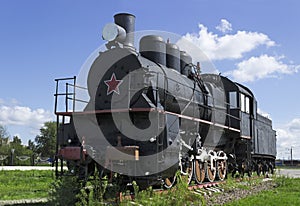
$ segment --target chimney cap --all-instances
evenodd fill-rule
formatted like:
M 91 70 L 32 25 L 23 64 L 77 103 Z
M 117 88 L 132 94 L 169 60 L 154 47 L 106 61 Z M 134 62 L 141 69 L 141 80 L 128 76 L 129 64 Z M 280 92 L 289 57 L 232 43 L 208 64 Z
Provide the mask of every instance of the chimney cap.
M 117 13 L 113 16 L 115 17 L 116 16 L 123 16 L 123 15 L 127 16 L 131 16 L 135 17 L 135 15 L 128 13 L 125 12 L 121 13 Z

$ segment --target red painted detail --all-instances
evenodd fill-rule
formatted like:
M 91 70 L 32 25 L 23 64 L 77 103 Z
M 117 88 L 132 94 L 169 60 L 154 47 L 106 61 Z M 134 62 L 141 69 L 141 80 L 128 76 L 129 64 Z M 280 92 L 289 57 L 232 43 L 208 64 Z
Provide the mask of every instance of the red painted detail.
M 74 147 L 66 147 L 59 150 L 58 155 L 64 159 L 69 160 L 80 160 L 85 158 L 86 152 L 86 151 L 81 149 L 81 147 L 77 147 L 73 146 Z
M 54 114 L 59 115 L 65 116 L 80 115 L 96 114 L 111 113 L 130 112 L 151 112 L 156 111 L 162 113 L 164 112 L 155 108 L 126 108 L 128 109 L 123 109 L 101 110 L 86 111 L 82 112 L 57 112 Z
M 118 94 L 120 94 L 119 88 L 120 84 L 124 81 L 122 80 L 117 80 L 116 77 L 115 73 L 113 73 L 110 80 L 107 80 L 103 82 L 108 86 L 107 91 L 107 95 L 108 95 L 114 92 Z

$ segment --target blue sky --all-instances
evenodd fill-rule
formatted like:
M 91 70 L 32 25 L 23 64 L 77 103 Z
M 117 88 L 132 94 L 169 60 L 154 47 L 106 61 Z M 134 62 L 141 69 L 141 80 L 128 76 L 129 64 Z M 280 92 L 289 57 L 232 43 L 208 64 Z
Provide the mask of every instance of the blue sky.
M 299 14 L 300 2 L 295 0 L 284 0 L 272 1 L 268 0 L 220 1 L 214 0 L 160 1 L 122 0 L 106 1 L 90 0 L 86 1 L 70 0 L 25 0 L 0 0 L 0 67 L 1 71 L 0 92 L 0 123 L 5 125 L 11 135 L 19 134 L 24 143 L 36 136 L 43 122 L 54 118 L 53 112 L 54 102 L 55 78 L 73 76 L 78 74 L 81 66 L 92 52 L 104 43 L 101 37 L 102 28 L 107 23 L 113 21 L 113 15 L 119 12 L 128 12 L 136 15 L 136 30 L 161 30 L 175 33 L 190 39 L 202 49 L 211 59 L 219 71 L 237 81 L 241 82 L 250 88 L 256 96 L 259 103 L 259 108 L 262 113 L 267 113 L 272 119 L 278 135 L 278 156 L 288 158 L 288 148 L 294 146 L 296 151 L 300 149 L 300 113 L 299 104 L 300 94 L 297 90 L 300 83 L 299 71 L 300 59 L 299 53 L 300 43 Z M 295 151 L 295 157 L 300 159 L 300 152 Z M 246 42 L 250 45 L 242 44 Z

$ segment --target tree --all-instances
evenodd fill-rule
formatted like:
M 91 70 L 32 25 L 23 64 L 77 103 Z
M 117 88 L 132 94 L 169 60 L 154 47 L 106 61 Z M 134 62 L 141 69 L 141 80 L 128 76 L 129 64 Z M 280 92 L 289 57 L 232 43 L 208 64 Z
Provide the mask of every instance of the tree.
M 9 135 L 6 128 L 2 125 L 0 125 L 0 165 L 7 165 L 9 160 L 8 160 L 7 156 L 8 157 L 10 149 L 9 146 Z
M 14 136 L 13 139 L 13 141 L 9 144 L 11 149 L 14 149 L 14 154 L 17 155 L 22 156 L 20 155 L 24 155 L 28 152 L 26 152 L 26 147 L 22 145 L 22 141 L 21 140 L 18 136 Z
M 13 139 L 12 144 L 15 145 L 19 145 L 17 146 L 22 145 L 22 141 L 18 136 L 14 136 Z
M 35 152 L 36 148 L 36 144 L 35 146 L 34 141 L 30 140 L 28 140 L 28 144 L 27 149 L 31 150 L 31 151 Z
M 5 127 L 1 125 L 0 126 L 0 155 L 7 155 L 9 152 L 9 137 L 6 127 Z
M 52 157 L 55 155 L 55 151 L 56 143 L 55 145 L 56 139 L 56 122 L 50 122 L 52 121 L 48 122 L 45 122 L 43 127 L 40 130 L 40 135 L 37 135 L 35 139 L 36 145 L 36 152 L 42 156 L 43 157 Z
M 6 127 L 5 127 L 2 125 L 0 125 L 0 137 L 3 138 L 9 135 L 8 134 Z
M 13 163 L 15 165 L 30 165 L 30 160 L 26 161 L 26 156 L 28 157 L 32 157 L 34 150 L 32 150 L 26 146 L 22 145 L 22 141 L 18 136 L 14 136 L 10 142 L 9 139 L 10 138 L 6 129 L 4 126 L 0 125 L 0 164 L 5 165 L 9 165 Z M 33 142 L 28 141 L 31 142 L 31 147 Z M 25 159 L 21 159 L 25 157 Z
M 0 146 L 5 145 L 7 145 L 9 142 L 9 137 L 6 127 L 5 127 L 1 125 L 0 126 Z

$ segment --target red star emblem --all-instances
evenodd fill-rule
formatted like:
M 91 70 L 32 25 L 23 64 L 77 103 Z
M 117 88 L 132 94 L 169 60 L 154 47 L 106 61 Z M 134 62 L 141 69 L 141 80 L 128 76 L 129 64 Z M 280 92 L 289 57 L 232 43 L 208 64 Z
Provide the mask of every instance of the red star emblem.
M 107 80 L 103 82 L 108 86 L 107 91 L 107 95 L 112 94 L 110 93 L 114 92 L 118 94 L 120 94 L 119 88 L 120 84 L 124 81 L 122 80 L 117 80 L 115 74 L 116 73 L 113 73 L 110 80 Z

